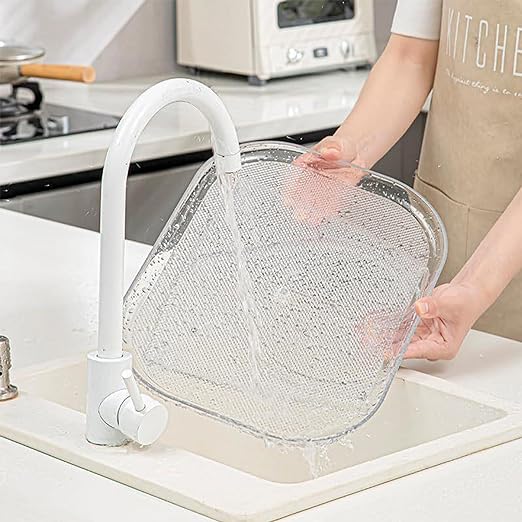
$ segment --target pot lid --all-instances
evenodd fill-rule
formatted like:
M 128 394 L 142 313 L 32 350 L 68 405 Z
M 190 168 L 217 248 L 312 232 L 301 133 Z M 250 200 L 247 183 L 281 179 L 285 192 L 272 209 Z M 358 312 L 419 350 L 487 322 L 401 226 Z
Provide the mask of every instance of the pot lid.
M 4 65 L 8 65 L 35 60 L 41 57 L 45 54 L 45 49 L 38 47 L 30 47 L 18 44 L 2 41 L 0 39 L 0 64 Z

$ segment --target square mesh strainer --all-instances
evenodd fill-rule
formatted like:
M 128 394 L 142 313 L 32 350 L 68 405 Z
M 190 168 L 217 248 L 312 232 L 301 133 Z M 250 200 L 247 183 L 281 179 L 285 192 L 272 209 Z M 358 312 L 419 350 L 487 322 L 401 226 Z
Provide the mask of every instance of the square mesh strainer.
M 242 146 L 242 170 L 236 175 L 233 191 L 235 217 L 244 248 L 239 259 L 225 210 L 224 198 L 213 160 L 208 161 L 197 174 L 163 231 L 125 299 L 125 343 L 134 356 L 135 372 L 143 384 L 163 397 L 235 425 L 262 437 L 297 444 L 335 440 L 358 427 L 374 413 L 384 398 L 417 323 L 413 305 L 415 300 L 433 289 L 446 257 L 446 236 L 439 217 L 423 198 L 404 185 L 380 175 L 339 164 L 319 171 L 298 161 L 306 149 L 297 145 L 264 142 Z M 238 260 L 246 267 L 247 278 L 238 283 Z

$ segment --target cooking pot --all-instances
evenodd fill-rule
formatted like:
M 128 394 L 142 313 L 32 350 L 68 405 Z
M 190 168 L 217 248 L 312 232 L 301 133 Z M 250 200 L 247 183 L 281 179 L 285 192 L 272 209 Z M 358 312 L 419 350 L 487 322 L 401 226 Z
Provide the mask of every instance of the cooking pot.
M 95 79 L 95 72 L 94 68 L 89 66 L 67 65 L 32 63 L 44 56 L 45 50 L 40 47 L 32 47 L 1 41 L 0 42 L 0 83 L 16 83 L 23 80 L 28 77 L 74 81 L 86 83 L 92 83 Z

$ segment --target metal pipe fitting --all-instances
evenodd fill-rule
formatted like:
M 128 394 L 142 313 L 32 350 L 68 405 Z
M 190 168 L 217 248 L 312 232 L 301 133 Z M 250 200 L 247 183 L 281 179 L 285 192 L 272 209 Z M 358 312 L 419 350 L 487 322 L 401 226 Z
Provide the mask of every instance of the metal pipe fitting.
M 11 365 L 10 346 L 9 339 L 4 336 L 0 336 L 0 401 L 5 401 L 17 397 L 18 393 L 18 388 L 10 383 L 9 372 Z

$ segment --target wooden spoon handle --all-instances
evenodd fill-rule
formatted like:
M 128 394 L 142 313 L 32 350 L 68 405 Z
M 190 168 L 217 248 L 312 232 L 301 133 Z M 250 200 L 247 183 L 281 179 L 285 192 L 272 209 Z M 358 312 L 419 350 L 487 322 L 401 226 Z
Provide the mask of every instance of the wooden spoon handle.
M 96 74 L 94 68 L 89 66 L 62 65 L 46 64 L 27 64 L 19 66 L 20 76 L 73 81 L 87 83 L 92 83 L 95 79 Z

